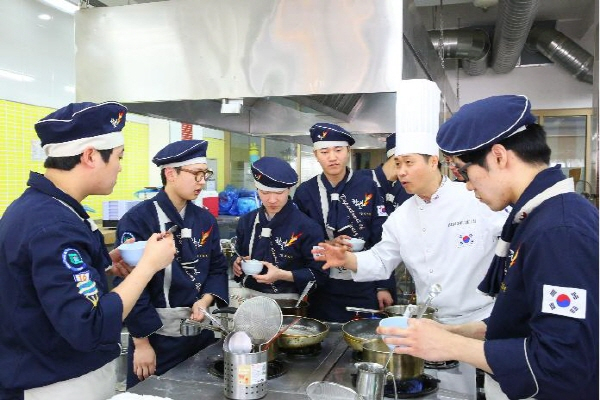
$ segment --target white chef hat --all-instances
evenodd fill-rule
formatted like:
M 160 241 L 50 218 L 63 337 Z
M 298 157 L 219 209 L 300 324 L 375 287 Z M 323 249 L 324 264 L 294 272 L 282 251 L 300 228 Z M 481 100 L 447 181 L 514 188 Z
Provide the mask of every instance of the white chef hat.
M 412 80 L 402 80 L 398 88 L 396 104 L 396 140 L 395 155 L 419 154 L 439 156 L 439 148 L 436 142 L 436 136 L 439 125 L 440 99 L 440 91 L 435 82 L 424 79 L 416 79 Z

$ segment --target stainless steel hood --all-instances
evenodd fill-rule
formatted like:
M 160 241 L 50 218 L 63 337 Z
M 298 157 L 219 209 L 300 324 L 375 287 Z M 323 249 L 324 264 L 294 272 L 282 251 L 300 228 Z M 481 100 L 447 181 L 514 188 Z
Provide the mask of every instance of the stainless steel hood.
M 358 0 L 221 0 L 179 0 L 125 6 L 83 9 L 76 14 L 76 93 L 78 101 L 116 100 L 125 103 L 132 112 L 236 132 L 285 138 L 295 142 L 309 144 L 307 132 L 312 123 L 325 121 L 337 123 L 356 134 L 358 147 L 382 147 L 379 136 L 395 130 L 395 94 L 399 79 L 426 78 L 436 81 L 444 96 L 448 112 L 456 110 L 458 105 L 433 47 L 412 2 L 392 0 L 369 2 Z M 243 99 L 243 107 L 236 113 L 222 113 L 222 99 Z

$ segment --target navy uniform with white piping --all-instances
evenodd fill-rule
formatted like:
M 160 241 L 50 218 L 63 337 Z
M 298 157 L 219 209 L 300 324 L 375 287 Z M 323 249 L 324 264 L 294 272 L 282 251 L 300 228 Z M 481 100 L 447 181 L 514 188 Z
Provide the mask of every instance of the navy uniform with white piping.
M 242 281 L 244 287 L 268 294 L 300 293 L 310 281 L 316 281 L 318 287 L 325 281 L 326 275 L 322 268 L 323 262 L 315 261 L 311 252 L 312 248 L 324 240 L 323 233 L 319 225 L 304 214 L 288 199 L 287 204 L 269 220 L 265 210 L 264 206 L 240 217 L 236 230 L 238 251 L 243 256 L 249 256 L 253 259 L 269 262 L 284 270 L 291 271 L 294 278 L 294 282 L 282 281 L 276 281 L 271 284 L 258 283 L 252 276 L 244 276 Z M 291 188 L 297 184 L 298 176 L 288 163 L 275 157 L 263 157 L 252 164 L 251 168 L 256 186 L 259 190 L 270 191 L 279 191 Z
M 382 226 L 387 217 L 384 202 L 372 177 L 364 174 L 356 174 L 348 167 L 345 178 L 333 188 L 324 174 L 320 174 L 301 184 L 295 192 L 294 201 L 300 210 L 319 223 L 327 240 L 344 234 L 365 240 L 365 250 L 381 240 Z M 396 293 L 394 276 L 386 280 L 370 282 L 354 282 L 349 271 L 343 268 L 331 268 L 327 282 L 312 295 L 309 311 L 311 317 L 321 320 L 337 322 L 346 322 L 356 315 L 345 308 L 349 306 L 374 309 L 378 309 L 377 288 L 388 289 L 395 301 Z M 351 146 L 355 142 L 352 135 L 337 125 L 325 123 L 319 123 L 310 128 L 310 134 L 315 149 L 340 146 Z
M 156 375 L 160 375 L 214 341 L 214 333 L 205 329 L 200 335 L 186 337 L 179 335 L 179 321 L 191 315 L 191 306 L 205 294 L 210 293 L 223 305 L 229 302 L 226 259 L 220 248 L 220 237 L 216 219 L 209 211 L 188 201 L 180 215 L 163 188 L 152 198 L 141 202 L 126 213 L 118 223 L 115 247 L 132 237 L 138 240 L 147 240 L 153 233 L 165 231 L 175 225 L 179 227 L 174 234 L 177 253 L 172 263 L 153 277 L 125 321 L 131 336 L 148 338 L 157 355 Z M 169 144 L 157 153 L 152 162 L 161 168 L 183 166 L 206 162 L 207 141 L 202 140 L 184 140 Z M 132 369 L 134 343 L 130 340 L 127 384 L 129 388 L 139 382 Z M 123 279 L 114 279 L 118 283 Z
M 73 378 L 78 378 L 76 385 L 80 385 L 79 399 L 104 399 L 114 393 L 114 383 L 86 381 L 86 377 L 109 366 L 120 354 L 120 337 L 123 306 L 119 295 L 109 292 L 104 270 L 112 264 L 100 231 L 79 202 L 57 187 L 43 175 L 31 171 L 25 192 L 9 206 L 0 220 L 0 354 L 0 399 L 19 399 L 24 397 L 24 390 L 58 384 Z M 51 114 L 36 123 L 35 127 L 46 155 L 60 158 L 80 155 L 88 146 L 100 150 L 109 150 L 123 145 L 122 130 L 125 124 L 127 108 L 115 102 L 100 103 L 74 103 Z
M 370 174 L 372 178 L 379 188 L 381 196 L 384 198 L 387 213 L 390 214 L 396 209 L 405 201 L 413 195 L 408 194 L 398 180 L 390 181 L 387 178 L 383 170 L 383 164 L 372 170 L 360 170 L 356 171 L 357 175 L 359 173 L 363 174 L 366 173 Z M 396 134 L 392 133 L 386 137 L 386 154 L 387 158 L 394 157 L 394 155 L 396 144 Z
M 488 320 L 484 349 L 486 360 L 494 373 L 493 378 L 509 398 L 580 399 L 598 399 L 598 264 L 598 211 L 585 199 L 574 192 L 571 179 L 566 179 L 558 165 L 543 170 L 537 174 L 516 202 L 503 229 L 500 242 L 488 274 L 478 289 L 496 298 L 495 305 Z M 516 135 L 526 135 L 528 125 L 535 123 L 529 100 L 524 96 L 510 96 L 490 97 L 464 106 L 439 129 L 437 142 L 444 153 L 459 156 L 486 148 Z

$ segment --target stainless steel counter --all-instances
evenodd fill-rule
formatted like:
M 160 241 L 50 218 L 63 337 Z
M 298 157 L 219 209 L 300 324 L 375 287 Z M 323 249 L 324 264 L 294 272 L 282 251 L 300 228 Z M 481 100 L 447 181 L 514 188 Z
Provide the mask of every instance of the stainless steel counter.
M 341 324 L 331 323 L 329 336 L 323 341 L 320 355 L 311 357 L 291 357 L 280 353 L 277 359 L 287 364 L 288 370 L 284 375 L 268 380 L 268 393 L 265 399 L 293 400 L 309 398 L 305 393 L 306 387 L 311 383 L 317 381 L 332 381 L 352 388 L 352 374 L 356 372 L 351 350 L 342 337 Z M 217 360 L 222 360 L 222 342 L 218 341 L 158 378 L 154 376 L 140 383 L 129 391 L 133 393 L 154 395 L 179 400 L 224 399 L 223 388 L 223 379 L 209 373 L 210 366 Z M 475 400 L 475 378 L 469 376 L 465 382 L 464 366 L 460 366 L 451 370 L 425 370 L 426 373 L 440 379 L 439 389 L 436 393 L 420 398 L 425 400 L 436 399 L 454 399 Z

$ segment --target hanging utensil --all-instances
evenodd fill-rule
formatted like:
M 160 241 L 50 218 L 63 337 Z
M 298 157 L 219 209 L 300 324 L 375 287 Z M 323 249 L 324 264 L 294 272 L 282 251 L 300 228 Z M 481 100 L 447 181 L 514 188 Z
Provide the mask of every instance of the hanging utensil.
M 282 315 L 280 307 L 275 300 L 264 296 L 258 296 L 246 300 L 239 306 L 233 318 L 235 331 L 244 331 L 251 337 L 253 345 L 259 346 L 267 342 L 278 333 L 282 325 Z
M 316 282 L 317 281 L 309 281 L 302 292 L 301 293 L 299 298 L 295 305 L 295 308 L 298 308 L 303 300 L 309 292 L 310 290 Z
M 441 285 L 436 283 L 431 286 L 429 290 L 429 294 L 424 304 L 417 306 L 420 308 L 418 308 L 416 317 L 417 319 L 422 317 L 425 312 L 430 305 L 433 299 L 439 295 L 441 293 L 442 289 Z

